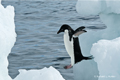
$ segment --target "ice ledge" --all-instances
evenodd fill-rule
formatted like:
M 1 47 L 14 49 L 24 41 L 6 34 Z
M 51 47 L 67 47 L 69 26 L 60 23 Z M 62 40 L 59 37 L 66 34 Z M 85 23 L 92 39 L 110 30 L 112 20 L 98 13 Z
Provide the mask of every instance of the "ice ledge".
M 59 71 L 54 68 L 55 67 L 49 66 L 51 67 L 47 68 L 46 67 L 42 69 L 38 70 L 27 70 L 29 71 L 25 70 L 20 69 L 22 70 L 19 70 L 20 74 L 13 80 L 41 80 L 39 79 L 46 80 L 65 80 L 62 76 Z
M 97 62 L 99 73 L 100 73 L 99 80 L 120 80 L 120 61 L 119 63 L 120 59 L 120 48 L 119 50 L 120 46 L 120 37 L 112 40 L 101 40 L 96 43 L 94 43 L 92 49 L 91 48 L 91 53 L 95 58 L 94 57 L 95 62 Z

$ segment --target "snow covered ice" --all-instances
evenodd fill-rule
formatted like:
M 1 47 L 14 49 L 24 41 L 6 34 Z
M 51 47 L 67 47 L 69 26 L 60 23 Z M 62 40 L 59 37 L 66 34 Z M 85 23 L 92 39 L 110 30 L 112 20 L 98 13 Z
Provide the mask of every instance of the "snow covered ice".
M 99 75 L 95 75 L 94 77 L 99 79 L 97 80 L 120 80 L 120 68 L 119 70 L 120 64 L 119 60 L 120 55 L 117 53 L 120 53 L 119 47 L 120 43 L 119 44 L 120 39 L 117 37 L 120 37 L 120 4 L 120 0 L 83 0 L 78 0 L 77 4 L 76 5 L 76 9 L 79 14 L 83 16 L 98 15 L 99 15 L 101 20 L 107 27 L 106 29 L 98 31 L 88 31 L 87 33 L 80 36 L 80 43 L 82 46 L 82 51 L 84 56 L 89 56 L 91 54 L 95 57 L 94 60 L 95 62 L 92 64 L 97 67 L 98 67 Z M 74 73 L 77 74 L 87 74 L 87 72 L 82 73 L 82 72 L 79 71 L 79 73 L 74 67 Z M 82 76 L 76 75 L 75 76 L 75 80 L 79 80 L 81 77 Z M 85 65 L 90 67 L 87 68 L 91 69 L 92 67 L 88 66 L 90 65 L 88 64 Z M 78 66 L 81 67 L 82 62 L 81 64 L 80 62 Z M 105 39 L 102 41 L 100 40 Z M 92 47 L 92 51 L 91 49 Z M 96 65 L 97 62 L 97 66 Z M 83 75 L 82 77 L 84 77 Z M 89 75 L 88 77 L 90 77 Z M 91 73 L 92 75 L 92 72 Z M 76 78 L 77 77 L 79 78 Z
M 48 68 L 46 68 L 46 67 L 40 70 L 28 70 L 30 71 L 24 70 L 19 70 L 20 74 L 21 75 L 19 75 L 13 80 L 66 80 L 64 79 L 63 78 L 59 72 L 60 71 L 58 71 L 54 68 L 52 66 Z
M 7 57 L 10 52 L 11 52 L 11 48 L 13 47 L 16 40 L 15 26 L 14 23 L 14 8 L 11 6 L 7 6 L 5 9 L 1 4 L 1 0 L 0 3 L 0 80 L 12 80 L 8 75 L 8 68 L 7 70 L 8 62 Z
M 93 44 L 93 46 L 91 50 L 91 54 L 93 54 L 95 58 L 93 59 L 97 62 L 98 66 L 99 72 L 101 75 L 99 79 L 100 80 L 120 80 L 120 61 L 119 63 L 120 55 L 120 37 L 112 40 L 101 40 L 96 43 Z M 97 75 L 96 76 L 97 78 Z

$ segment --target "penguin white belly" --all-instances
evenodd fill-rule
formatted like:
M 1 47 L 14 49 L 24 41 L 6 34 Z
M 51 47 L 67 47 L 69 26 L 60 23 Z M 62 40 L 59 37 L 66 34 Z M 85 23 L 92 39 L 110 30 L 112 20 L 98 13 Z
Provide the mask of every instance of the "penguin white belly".
M 70 42 L 69 37 L 68 30 L 65 30 L 64 35 L 64 42 L 66 50 L 71 58 L 71 64 L 73 67 L 74 63 L 74 49 L 73 46 L 74 48 L 73 43 L 73 37 Z

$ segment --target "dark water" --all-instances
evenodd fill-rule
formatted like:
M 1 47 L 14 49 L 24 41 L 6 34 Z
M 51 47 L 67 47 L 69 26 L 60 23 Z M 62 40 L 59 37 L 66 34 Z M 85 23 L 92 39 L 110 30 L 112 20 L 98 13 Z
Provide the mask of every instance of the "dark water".
M 13 47 L 12 51 L 8 57 L 9 61 L 9 67 L 8 65 L 9 70 L 9 74 L 13 79 L 18 73 L 18 69 L 28 69 L 26 70 L 33 69 L 40 69 L 44 67 L 54 66 L 52 67 L 54 67 L 61 72 L 61 73 L 66 80 L 73 80 L 73 73 L 72 68 L 67 70 L 66 71 L 63 67 L 66 65 L 70 64 L 70 59 L 65 49 L 63 41 L 63 34 L 56 34 L 58 30 L 62 24 L 68 24 L 72 26 L 75 29 L 81 25 L 84 25 L 90 27 L 87 25 L 90 25 L 97 26 L 93 29 L 99 28 L 99 25 L 101 28 L 105 26 L 100 22 L 100 20 L 98 16 L 92 16 L 82 17 L 77 13 L 75 9 L 76 1 L 20 1 L 22 2 L 3 1 L 2 3 L 4 6 L 9 5 L 11 5 L 15 7 L 15 21 L 17 37 L 17 40 L 14 47 Z

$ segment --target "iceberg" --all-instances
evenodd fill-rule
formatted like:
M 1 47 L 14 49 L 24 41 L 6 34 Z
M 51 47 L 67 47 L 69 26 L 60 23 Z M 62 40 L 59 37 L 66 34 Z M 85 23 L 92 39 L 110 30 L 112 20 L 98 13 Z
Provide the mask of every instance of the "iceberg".
M 81 50 L 82 48 L 83 55 L 87 56 L 91 54 L 95 57 L 94 59 L 94 63 L 90 63 L 94 65 L 91 65 L 97 68 L 98 66 L 99 75 L 94 75 L 95 78 L 98 78 L 98 80 L 120 80 L 120 75 L 118 67 L 120 63 L 119 60 L 117 53 L 120 53 L 119 49 L 118 51 L 118 46 L 119 44 L 120 45 L 119 41 L 120 41 L 118 37 L 120 37 L 120 18 L 120 0 L 78 0 L 77 4 L 76 5 L 76 9 L 79 14 L 83 16 L 98 15 L 100 15 L 99 16 L 101 20 L 107 27 L 106 29 L 97 31 L 90 31 L 89 29 L 88 33 L 81 35 L 80 38 Z M 75 80 L 79 80 L 81 77 L 85 77 L 83 76 L 79 76 L 76 74 L 87 74 L 87 72 L 81 73 L 80 70 L 82 68 L 78 69 L 80 71 L 76 71 L 75 67 L 74 70 L 75 77 L 78 77 L 77 79 L 75 78 Z M 77 66 L 81 67 L 81 64 L 83 65 L 83 63 L 80 64 Z M 91 68 L 89 69 L 93 68 L 91 66 L 87 68 Z M 86 65 L 89 66 L 89 64 Z M 114 69 L 116 70 L 111 70 Z M 118 45 L 116 45 L 117 43 Z M 106 45 L 106 49 L 105 47 Z M 96 64 L 97 62 L 97 66 Z M 88 77 L 90 77 L 89 75 Z M 102 40 L 104 41 L 101 41 Z M 116 59 L 118 60 L 115 60 Z M 111 64 L 112 63 L 114 64 Z M 91 73 L 92 75 L 92 72 Z
M 83 16 L 94 15 L 99 15 L 101 13 L 108 13 L 106 14 L 113 13 L 117 14 L 115 13 L 119 14 L 120 12 L 120 8 L 119 10 L 120 4 L 120 0 L 78 0 L 76 5 L 76 9 L 79 14 Z
M 1 0 L 0 1 L 0 64 L 1 62 L 0 67 L 0 80 L 65 80 L 59 72 L 59 71 L 52 67 L 40 69 L 41 70 L 28 70 L 30 71 L 24 70 L 19 70 L 20 74 L 14 79 L 11 78 L 8 74 L 8 60 L 7 58 L 10 52 L 11 52 L 12 46 L 13 48 L 15 41 L 16 43 L 16 36 L 17 36 L 15 32 L 14 15 L 15 17 L 14 11 L 14 7 L 12 6 L 7 6 L 5 9 L 1 4 Z
M 5 9 L 1 4 L 0 2 L 0 64 L 1 62 L 0 67 L 0 80 L 12 80 L 10 76 L 8 76 L 8 68 L 7 70 L 8 62 L 7 57 L 8 55 L 11 51 L 12 47 L 13 47 L 16 40 L 15 26 L 14 21 L 14 7 L 10 6 L 7 6 Z
M 99 72 L 101 75 L 99 76 L 99 80 L 119 80 L 120 78 L 120 68 L 119 70 L 120 64 L 119 60 L 120 58 L 120 48 L 119 50 L 120 46 L 120 37 L 112 40 L 100 40 L 96 43 L 94 43 L 91 50 L 91 54 L 93 54 L 95 58 L 94 59 L 96 63 L 97 61 Z M 97 75 L 96 76 L 97 78 Z

